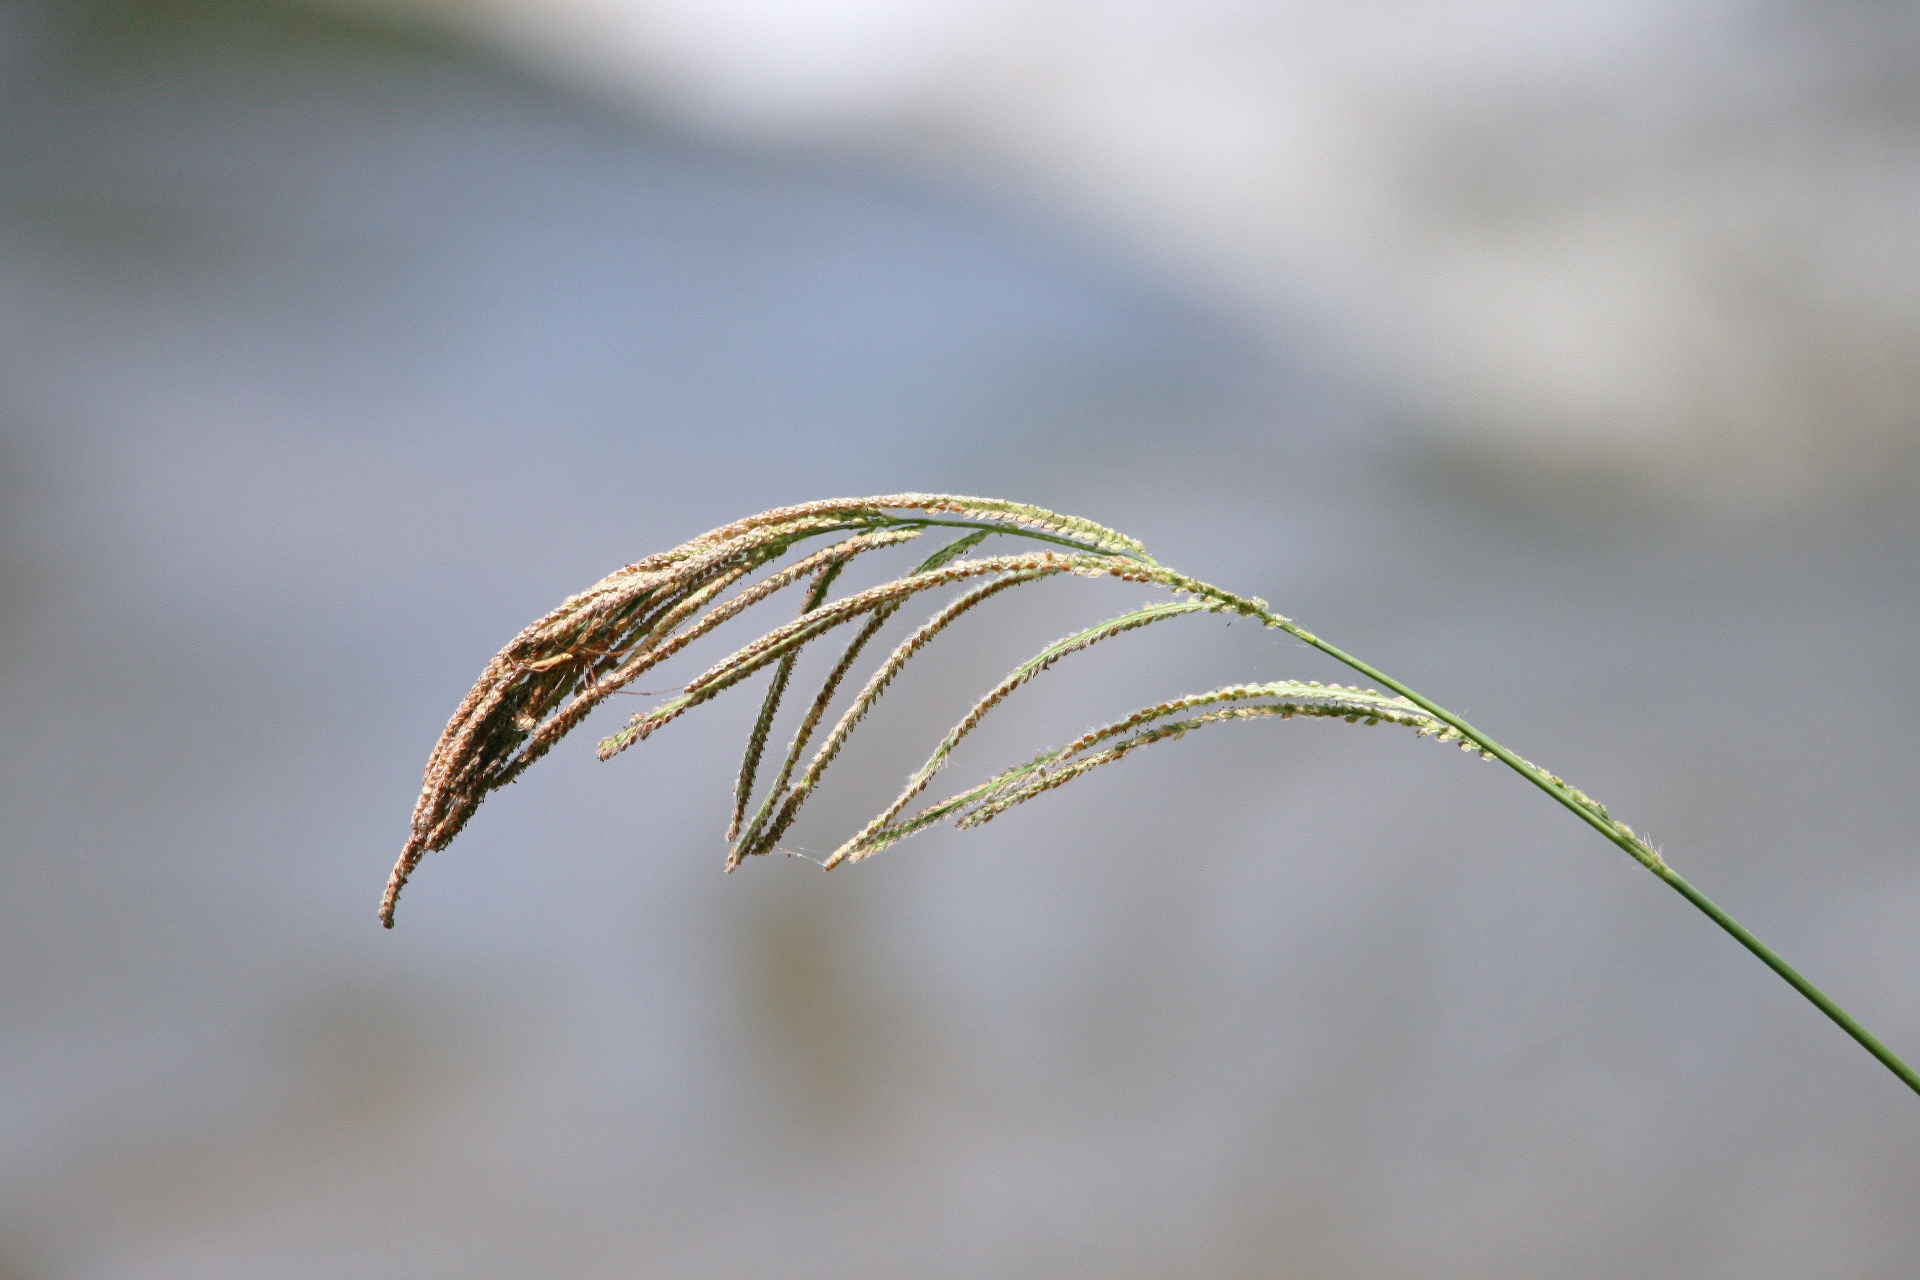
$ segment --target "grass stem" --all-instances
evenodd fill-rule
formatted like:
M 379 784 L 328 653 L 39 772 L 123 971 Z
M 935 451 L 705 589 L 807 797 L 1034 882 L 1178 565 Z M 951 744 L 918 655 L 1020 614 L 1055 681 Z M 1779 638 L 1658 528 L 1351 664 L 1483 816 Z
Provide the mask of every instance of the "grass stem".
M 1920 1075 L 1832 998 L 1673 868 L 1652 848 L 1563 781 L 1521 757 L 1449 711 L 1377 669 L 1280 616 L 1261 609 L 1263 619 L 1384 686 L 1446 723 L 1555 799 L 1641 863 L 1780 976 L 1910 1088 L 1920 1095 Z

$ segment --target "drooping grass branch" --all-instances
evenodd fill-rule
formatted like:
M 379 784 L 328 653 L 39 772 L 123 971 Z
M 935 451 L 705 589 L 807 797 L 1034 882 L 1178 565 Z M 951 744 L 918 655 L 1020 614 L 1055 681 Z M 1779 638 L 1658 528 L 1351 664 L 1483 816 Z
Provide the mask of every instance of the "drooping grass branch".
M 1114 578 L 1157 587 L 1177 598 L 1135 610 L 1049 644 L 994 687 L 949 731 L 891 805 L 836 849 L 824 865 L 861 860 L 940 820 L 969 828 L 1147 746 L 1228 721 L 1306 717 L 1402 726 L 1506 764 L 1658 876 L 1782 977 L 1919 1094 L 1920 1076 L 1844 1010 L 1668 865 L 1658 850 L 1586 794 L 1519 756 L 1442 707 L 1249 597 L 1243 597 L 1161 566 L 1134 539 L 1086 520 L 1000 499 L 903 494 L 805 504 L 763 512 L 621 569 L 533 623 L 495 657 L 457 709 L 429 759 L 410 837 L 394 868 L 378 914 L 392 928 L 397 897 L 425 853 L 446 847 L 490 792 L 512 781 L 607 698 L 711 631 L 794 583 L 811 580 L 798 614 L 732 654 L 599 744 L 607 759 L 771 666 L 772 675 L 736 781 L 727 868 L 774 849 L 849 738 L 908 663 L 985 599 L 1059 574 Z M 1159 622 L 1201 612 L 1239 614 L 1293 635 L 1391 692 L 1289 680 L 1237 685 L 1154 704 L 903 817 L 967 734 L 1020 687 L 1092 645 Z M 751 805 L 759 771 L 800 651 L 826 634 L 857 623 L 853 636 L 810 703 L 758 808 Z M 965 588 L 890 653 L 859 690 L 804 768 L 799 763 L 866 645 L 894 615 L 923 593 L 963 584 Z M 946 530 L 960 532 L 904 576 L 834 599 L 831 589 L 852 558 Z M 996 534 L 1039 544 L 1040 549 L 969 558 L 968 553 Z M 835 539 L 727 596 L 727 592 L 811 542 Z

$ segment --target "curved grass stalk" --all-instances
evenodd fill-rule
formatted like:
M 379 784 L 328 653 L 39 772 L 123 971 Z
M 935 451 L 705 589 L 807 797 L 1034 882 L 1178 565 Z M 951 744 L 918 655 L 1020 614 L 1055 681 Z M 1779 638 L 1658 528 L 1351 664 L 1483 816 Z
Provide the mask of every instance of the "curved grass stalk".
M 1776 973 L 1916 1093 L 1920 1095 L 1920 1074 L 1828 995 L 1672 867 L 1661 854 L 1624 823 L 1611 818 L 1604 807 L 1558 777 L 1528 762 L 1417 692 L 1278 615 L 1274 624 L 1332 657 L 1389 688 L 1446 723 L 1574 813 L 1668 885 Z
M 600 744 L 604 760 L 771 665 L 776 670 L 751 733 L 736 788 L 729 869 L 745 856 L 774 847 L 825 770 L 891 682 L 928 642 L 981 600 L 1017 585 L 1065 573 L 1151 585 L 1187 599 L 1142 608 L 1051 644 L 1000 682 L 944 738 L 892 805 L 836 850 L 826 865 L 860 860 L 944 818 L 970 828 L 1138 749 L 1222 722 L 1302 716 L 1398 724 L 1505 764 L 1640 863 L 1771 968 L 1917 1094 L 1920 1076 L 1835 1002 L 1671 867 L 1658 850 L 1582 791 L 1511 751 L 1451 712 L 1252 598 L 1240 596 L 1159 565 L 1136 540 L 1090 521 L 1004 500 L 929 493 L 805 503 L 752 516 L 625 567 L 538 619 L 495 656 L 456 710 L 430 755 L 411 831 L 382 899 L 380 919 L 391 928 L 398 894 L 425 853 L 446 846 L 490 792 L 517 776 L 611 693 L 698 638 L 809 573 L 815 583 L 799 616 L 745 646 Z M 1286 632 L 1392 692 L 1290 681 L 1237 685 L 1154 704 L 904 818 L 898 817 L 988 711 L 1069 653 L 1163 619 L 1201 612 L 1234 612 Z M 762 757 L 798 654 L 808 643 L 856 619 L 866 619 L 808 708 L 777 778 L 751 822 L 741 829 Z M 922 592 L 982 577 L 989 580 L 968 589 L 894 650 L 856 696 L 796 783 L 797 762 L 866 644 L 901 606 Z M 833 601 L 826 597 L 840 569 L 851 557 L 916 537 L 933 527 L 968 531 L 908 575 Z M 807 540 L 835 533 L 851 535 L 714 605 L 726 590 Z M 996 533 L 1059 548 L 971 560 L 955 558 Z

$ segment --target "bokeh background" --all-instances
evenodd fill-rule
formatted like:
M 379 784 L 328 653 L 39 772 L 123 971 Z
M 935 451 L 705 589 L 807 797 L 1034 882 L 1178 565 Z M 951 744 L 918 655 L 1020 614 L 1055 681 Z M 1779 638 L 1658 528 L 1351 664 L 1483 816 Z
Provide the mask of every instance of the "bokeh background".
M 728 698 L 605 767 L 571 740 L 425 864 L 390 935 L 372 917 L 432 740 L 484 660 L 528 619 L 616 566 L 755 509 L 817 497 L 914 489 L 1003 494 L 1090 516 L 1142 536 L 1162 560 L 1269 600 L 1599 795 L 1910 1058 L 1920 1053 L 1920 423 L 1920 23 L 1906 4 L 1729 0 L 1610 4 L 867 0 L 458 0 L 318 6 L 260 0 L 16 0 L 0 23 L 0 1278 L 268 1276 L 1908 1277 L 1920 1273 L 1920 1110 L 1907 1090 L 1670 892 L 1503 770 L 1392 732 L 1316 723 L 1227 727 L 1135 759 L 972 833 L 935 832 L 829 877 L 795 857 L 720 875 L 729 781 L 757 699 Z M 900 684 L 792 842 L 817 854 L 870 813 L 973 695 L 1041 642 L 1138 600 L 1131 589 L 1076 581 L 1001 600 Z M 1341 674 L 1301 646 L 1213 618 L 1116 640 L 1016 696 L 958 767 L 978 774 L 1141 702 L 1237 679 Z

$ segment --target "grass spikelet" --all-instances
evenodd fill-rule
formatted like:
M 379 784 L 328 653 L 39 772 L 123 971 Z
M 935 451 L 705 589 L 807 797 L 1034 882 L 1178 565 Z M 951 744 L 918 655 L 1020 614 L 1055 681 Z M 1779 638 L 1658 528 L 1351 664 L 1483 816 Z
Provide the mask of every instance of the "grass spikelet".
M 427 810 L 431 822 L 420 849 L 442 848 L 469 818 L 487 793 L 511 781 L 598 703 L 707 632 L 811 571 L 917 536 L 919 530 L 885 530 L 855 536 L 819 552 L 767 578 L 676 633 L 675 628 L 786 545 L 759 540 L 741 553 L 740 563 L 718 562 L 713 577 L 661 612 L 624 644 L 634 655 L 585 688 L 547 724 L 539 723 L 578 681 L 565 675 L 553 676 L 539 671 L 532 656 L 504 663 L 504 678 L 478 706 L 434 771 L 430 768 L 427 792 L 438 794 Z M 704 575 L 678 575 L 681 586 L 700 580 Z M 522 675 L 535 675 L 532 681 L 515 679 Z
M 695 540 L 723 542 L 764 527 L 782 527 L 793 520 L 809 518 L 872 519 L 889 511 L 915 511 L 931 516 L 956 516 L 1003 526 L 1009 531 L 1107 554 L 1127 555 L 1153 564 L 1141 542 L 1092 521 L 1056 513 L 1031 505 L 990 498 L 911 493 L 859 499 L 834 499 L 775 509 L 725 526 Z
M 860 860 L 937 821 L 957 813 L 960 827 L 977 826 L 981 809 L 994 806 L 993 813 L 1061 785 L 1098 764 L 1117 759 L 1150 742 L 1176 738 L 1203 724 L 1272 714 L 1285 718 L 1300 714 L 1374 723 L 1399 723 L 1441 741 L 1457 740 L 1457 732 L 1405 700 L 1373 691 L 1314 682 L 1280 682 L 1235 685 L 1154 704 L 1087 733 L 1065 746 L 1039 754 L 898 824 L 879 820 L 831 855 L 828 865 Z M 1154 725 L 1170 716 L 1224 703 L 1240 703 L 1262 700 L 1258 706 L 1208 714 L 1176 722 L 1178 727 Z M 1082 753 L 1118 737 L 1123 743 L 1094 757 L 1082 757 Z
M 987 713 L 1023 684 L 1039 676 L 1062 658 L 1105 639 L 1168 618 L 1216 607 L 1202 600 L 1147 606 L 1056 641 L 1013 671 L 977 703 L 946 736 L 892 804 L 829 858 L 827 868 L 837 865 L 889 823 L 922 791 L 955 750 L 960 740 L 974 729 Z
M 989 792 L 956 822 L 963 829 L 983 824 L 1008 809 L 1150 744 L 1176 740 L 1193 730 L 1214 724 L 1263 717 L 1290 719 L 1298 716 L 1344 720 L 1348 723 L 1394 723 L 1412 727 L 1422 735 L 1447 740 L 1440 724 L 1408 703 L 1367 690 L 1313 688 L 1285 683 L 1266 687 L 1262 695 L 1274 700 L 1246 705 L 1227 706 L 1195 717 L 1153 724 L 1167 712 L 1158 707 L 1119 723 L 1136 729 L 1100 751 L 1074 759 L 1071 750 L 1044 762 L 1036 761 L 1025 775 Z M 1117 724 L 1075 743 L 1078 750 L 1121 732 Z
M 731 539 L 700 541 L 619 571 L 535 621 L 494 657 L 456 711 L 429 758 L 409 840 L 393 870 L 381 907 L 381 920 L 390 927 L 398 895 L 425 853 L 445 846 L 462 829 L 488 793 L 513 780 L 604 699 L 705 632 L 795 580 L 826 565 L 919 536 L 923 526 L 886 526 L 862 531 L 766 579 L 683 630 L 675 629 L 739 580 L 787 552 L 800 540 L 861 525 L 803 515 L 785 523 L 753 529 Z
M 733 841 L 725 868 L 731 873 L 751 852 L 760 850 L 762 832 L 773 817 L 777 803 L 785 796 L 800 759 L 825 716 L 837 692 L 865 647 L 885 625 L 894 610 L 883 609 L 874 611 L 849 643 L 817 692 L 790 743 L 779 772 L 752 821 Z
M 1096 575 L 1107 572 L 1105 560 L 1089 556 L 1064 556 L 1050 551 L 970 560 L 963 559 L 926 574 L 897 579 L 831 603 L 765 635 L 741 649 L 687 685 L 684 694 L 651 711 L 635 715 L 628 726 L 600 743 L 599 755 L 604 760 L 647 737 L 661 727 L 830 630 L 880 608 L 899 604 L 916 594 L 973 577 L 1040 570 L 1047 574 L 1066 572 Z
M 897 604 L 877 607 L 844 651 L 812 701 L 788 749 L 779 772 L 765 800 L 743 836 L 740 829 L 740 820 L 750 799 L 751 783 L 737 789 L 735 815 L 726 837 L 731 846 L 725 867 L 730 873 L 759 841 L 759 834 L 772 814 L 774 802 L 785 793 L 799 761 L 838 689 L 867 643 L 880 631 L 897 610 Z M 976 530 L 939 549 L 917 566 L 909 576 L 921 576 L 934 571 L 962 556 L 990 535 L 988 531 Z M 794 654 L 782 659 L 782 670 L 790 670 Z
M 749 740 L 735 786 L 736 804 L 726 837 L 730 843 L 736 838 L 753 790 L 755 775 L 783 695 L 790 680 L 797 654 L 790 653 L 781 659 L 764 699 Z M 802 615 L 817 609 L 846 561 L 839 561 L 816 573 L 815 582 L 801 608 Z
M 969 828 L 1147 746 L 1232 720 L 1307 717 L 1396 724 L 1502 763 L 1627 853 L 1772 969 L 1917 1094 L 1920 1076 L 1835 1002 L 1670 866 L 1658 850 L 1584 792 L 1511 751 L 1455 714 L 1279 614 L 1257 597 L 1239 595 L 1158 564 L 1137 540 L 1088 520 L 1001 499 L 906 493 L 808 503 L 761 512 L 625 566 L 535 620 L 491 659 L 452 715 L 429 756 L 409 833 L 380 903 L 379 918 L 391 928 L 399 894 L 426 852 L 446 847 L 490 792 L 511 781 L 622 686 L 794 582 L 813 577 L 799 615 L 750 642 L 599 744 L 603 760 L 771 665 L 776 669 L 750 733 L 735 788 L 728 866 L 774 847 L 842 748 L 911 659 L 979 603 L 1017 585 L 1061 575 L 1104 577 L 1150 586 L 1181 599 L 1145 607 L 1056 641 L 996 684 L 940 742 L 891 805 L 836 850 L 826 865 L 861 860 L 940 820 Z M 1285 632 L 1390 692 L 1299 680 L 1238 684 L 1150 705 L 903 818 L 903 812 L 985 714 L 1064 657 L 1119 634 L 1187 613 L 1231 612 Z M 810 642 L 855 621 L 861 625 L 802 717 L 774 783 L 743 830 L 762 759 L 799 653 Z M 868 642 L 910 599 L 946 587 L 964 588 L 884 660 L 865 682 L 796 781 L 797 764 Z M 902 577 L 834 600 L 830 589 L 850 559 L 950 527 L 964 532 Z M 1040 550 L 965 558 L 991 535 L 1041 544 Z M 721 597 L 814 538 L 840 539 Z
M 872 676 L 842 716 L 801 777 L 786 791 L 776 815 L 754 842 L 737 849 L 731 861 L 766 851 L 780 838 L 796 817 L 799 809 L 853 731 L 909 660 L 967 611 L 1002 591 L 1063 571 L 1065 566 L 1045 566 L 1009 573 L 973 589 L 958 597 L 901 643 Z

